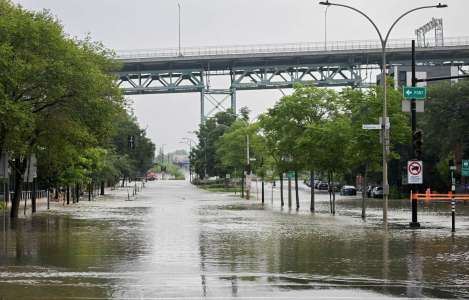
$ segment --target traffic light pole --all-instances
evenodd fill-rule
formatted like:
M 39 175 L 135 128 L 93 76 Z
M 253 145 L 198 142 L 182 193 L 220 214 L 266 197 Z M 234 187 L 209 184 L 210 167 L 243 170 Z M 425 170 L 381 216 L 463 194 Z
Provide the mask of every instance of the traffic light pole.
M 416 103 L 416 99 L 411 99 L 411 116 L 412 138 L 412 154 L 413 158 L 419 160 L 420 158 L 417 153 L 416 140 L 417 124 Z M 418 207 L 416 199 L 412 199 L 412 222 L 409 224 L 411 228 L 419 228 L 420 224 L 418 221 Z M 416 73 L 416 63 L 415 44 L 415 40 L 412 40 L 412 87 L 416 87 L 417 82 Z M 416 192 L 418 192 L 418 185 L 413 184 L 411 188 Z

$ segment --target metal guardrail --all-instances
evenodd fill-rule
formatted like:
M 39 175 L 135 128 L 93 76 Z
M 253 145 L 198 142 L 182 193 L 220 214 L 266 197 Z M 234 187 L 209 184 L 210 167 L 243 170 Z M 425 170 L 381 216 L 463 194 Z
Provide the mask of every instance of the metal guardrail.
M 329 41 L 326 45 L 322 42 L 275 44 L 243 45 L 225 46 L 190 47 L 181 49 L 181 54 L 177 48 L 150 49 L 134 50 L 126 50 L 116 51 L 116 55 L 117 59 L 147 58 L 167 58 L 186 57 L 209 56 L 227 55 L 250 54 L 285 53 L 304 52 L 326 52 L 333 51 L 362 50 L 381 49 L 381 43 L 377 40 L 352 40 L 350 41 Z M 444 39 L 444 47 L 453 46 L 469 46 L 469 37 L 450 37 Z M 411 48 L 411 39 L 395 39 L 388 41 L 387 49 Z M 427 42 L 429 46 L 422 48 L 441 48 L 441 46 L 434 46 L 436 41 L 428 40 Z

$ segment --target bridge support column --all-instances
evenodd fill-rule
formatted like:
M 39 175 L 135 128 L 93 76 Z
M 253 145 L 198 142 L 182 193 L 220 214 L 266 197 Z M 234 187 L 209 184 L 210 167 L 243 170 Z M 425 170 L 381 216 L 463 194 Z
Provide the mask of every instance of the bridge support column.
M 235 88 L 231 88 L 231 108 L 233 113 L 236 114 L 237 112 L 237 103 L 236 94 L 236 90 Z
M 205 91 L 203 88 L 200 93 L 201 94 L 200 105 L 200 120 L 201 124 L 204 123 L 205 119 Z

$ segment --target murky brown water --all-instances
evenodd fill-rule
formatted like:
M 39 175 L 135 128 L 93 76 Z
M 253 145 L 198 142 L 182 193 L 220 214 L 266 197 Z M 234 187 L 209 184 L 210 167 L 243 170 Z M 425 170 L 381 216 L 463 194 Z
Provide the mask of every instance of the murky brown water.
M 117 196 L 68 207 L 55 206 L 51 212 L 38 214 L 31 220 L 19 221 L 12 230 L 11 223 L 2 229 L 0 244 L 0 299 L 172 299 L 176 298 L 197 299 L 201 298 L 310 299 L 314 297 L 345 298 L 429 297 L 450 298 L 464 298 L 469 296 L 469 207 L 458 206 L 457 233 L 451 236 L 448 204 L 421 207 L 420 220 L 425 228 L 415 231 L 404 228 L 410 218 L 407 202 L 392 202 L 391 227 L 387 233 L 381 230 L 379 200 L 370 202 L 369 217 L 365 223 L 359 218 L 360 212 L 359 201 L 347 199 L 338 200 L 337 217 L 327 215 L 327 195 L 318 195 L 319 214 L 311 215 L 308 211 L 307 195 L 302 193 L 303 202 L 300 211 L 279 208 L 277 199 L 271 204 L 269 188 L 265 207 L 254 201 L 240 200 L 230 196 L 200 191 L 184 182 L 153 182 L 133 201 L 124 201 L 125 197 Z

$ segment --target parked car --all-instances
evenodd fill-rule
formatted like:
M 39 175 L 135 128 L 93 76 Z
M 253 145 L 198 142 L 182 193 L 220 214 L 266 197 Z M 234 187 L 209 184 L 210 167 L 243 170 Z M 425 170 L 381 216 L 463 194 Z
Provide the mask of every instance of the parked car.
M 384 194 L 383 188 L 378 186 L 379 187 L 374 187 L 371 193 L 371 197 L 374 198 L 383 198 L 383 194 Z
M 320 182 L 318 185 L 317 189 L 320 190 L 325 191 L 323 190 L 327 191 L 329 190 L 329 186 L 328 183 L 324 182 Z
M 357 190 L 356 190 L 355 186 L 344 185 L 341 189 L 340 191 L 340 195 L 347 196 L 355 196 L 357 194 Z

